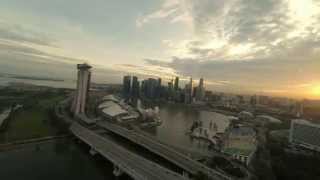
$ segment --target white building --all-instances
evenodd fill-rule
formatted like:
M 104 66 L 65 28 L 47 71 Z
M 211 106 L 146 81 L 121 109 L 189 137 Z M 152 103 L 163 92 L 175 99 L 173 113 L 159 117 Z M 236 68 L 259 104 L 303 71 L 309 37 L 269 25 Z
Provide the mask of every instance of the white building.
M 87 64 L 77 64 L 78 72 L 77 87 L 74 99 L 71 110 L 73 111 L 75 115 L 83 113 L 85 113 L 86 107 L 85 109 L 88 95 L 88 93 L 90 86 L 91 73 L 90 69 L 93 68 Z
M 315 124 L 305 120 L 298 119 L 296 120 L 292 120 L 291 123 L 289 142 L 293 145 L 298 147 L 302 147 L 307 149 L 316 151 L 320 152 L 320 124 Z
M 243 111 L 238 114 L 238 118 L 241 120 L 251 120 L 255 117 L 254 116 L 251 112 Z
M 11 112 L 12 112 L 12 108 L 9 108 L 5 110 L 0 114 L 0 130 L 3 124 L 9 117 Z
M 101 99 L 104 101 L 108 101 L 119 102 L 119 99 L 113 95 L 109 95 L 105 96 Z
M 97 108 L 98 110 L 102 115 L 110 120 L 116 120 L 119 122 L 127 122 L 135 120 L 138 118 L 139 118 L 139 113 L 134 110 L 131 106 L 127 104 L 122 100 L 118 99 L 119 98 L 113 95 L 108 95 L 103 97 L 101 102 L 98 106 Z
M 278 119 L 268 115 L 258 115 L 256 118 L 256 120 L 261 121 L 259 122 L 272 123 L 281 124 L 282 122 L 282 121 Z

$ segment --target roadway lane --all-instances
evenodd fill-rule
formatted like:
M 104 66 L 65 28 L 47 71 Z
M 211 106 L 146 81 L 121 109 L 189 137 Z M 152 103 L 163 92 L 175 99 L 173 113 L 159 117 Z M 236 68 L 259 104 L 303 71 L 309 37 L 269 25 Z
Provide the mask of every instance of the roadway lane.
M 178 152 L 172 148 L 145 134 L 139 133 L 119 126 L 106 121 L 100 121 L 96 124 L 99 126 L 115 133 L 136 143 L 141 145 L 152 152 L 153 152 L 184 169 L 189 173 L 196 175 L 199 171 L 205 174 L 212 179 L 222 180 L 227 179 L 231 179 L 231 178 L 194 160 L 187 156 L 183 154 Z
M 187 180 L 182 176 L 146 159 L 133 153 L 129 151 L 123 147 L 103 137 L 84 127 L 77 123 L 73 123 L 70 129 L 72 133 L 89 145 L 103 156 L 111 161 L 132 177 L 135 179 L 148 180 Z

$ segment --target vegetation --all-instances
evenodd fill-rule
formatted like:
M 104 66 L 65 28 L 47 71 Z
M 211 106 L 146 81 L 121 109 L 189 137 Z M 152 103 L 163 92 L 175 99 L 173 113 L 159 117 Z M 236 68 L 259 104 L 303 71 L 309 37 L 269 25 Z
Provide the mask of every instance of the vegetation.
M 0 142 L 8 142 L 18 140 L 48 136 L 60 134 L 66 132 L 66 127 L 61 120 L 57 119 L 54 114 L 54 107 L 56 103 L 65 98 L 66 94 L 65 90 L 60 90 L 49 88 L 45 90 L 35 91 L 24 91 L 7 88 L 5 89 L 1 89 L 0 92 L 3 97 L 3 101 L 2 102 L 3 106 L 10 106 L 14 104 L 22 104 L 23 108 L 13 113 L 8 122 L 6 130 L 0 134 Z M 4 98 L 8 96 L 8 99 Z

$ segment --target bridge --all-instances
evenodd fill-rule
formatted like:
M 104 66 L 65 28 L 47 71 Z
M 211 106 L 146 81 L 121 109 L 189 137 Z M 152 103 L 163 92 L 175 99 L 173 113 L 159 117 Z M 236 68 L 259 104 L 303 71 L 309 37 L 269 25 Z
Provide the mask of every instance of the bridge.
M 104 157 L 108 159 L 115 165 L 114 174 L 117 176 L 121 175 L 122 172 L 125 172 L 134 179 L 139 180 L 186 180 L 186 178 L 157 164 L 138 155 L 132 152 L 112 141 L 107 138 L 103 137 L 91 130 L 82 126 L 75 121 L 70 127 L 70 131 L 77 137 L 83 141 L 87 144 L 92 148 L 91 152 L 96 152 L 100 154 Z
M 132 130 L 130 130 L 106 121 L 98 121 L 97 125 L 105 129 L 121 136 L 133 142 L 142 146 L 152 152 L 160 156 L 173 163 L 184 170 L 187 173 L 194 175 L 198 174 L 200 172 L 202 173 L 211 179 L 220 180 L 231 179 L 231 178 L 217 171 L 206 166 L 201 163 L 194 160 L 189 157 L 162 143 L 156 139 L 148 135 Z

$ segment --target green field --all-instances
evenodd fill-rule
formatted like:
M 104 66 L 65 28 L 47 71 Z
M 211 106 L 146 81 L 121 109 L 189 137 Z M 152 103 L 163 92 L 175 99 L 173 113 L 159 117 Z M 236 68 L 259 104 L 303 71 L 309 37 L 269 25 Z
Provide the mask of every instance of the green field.
M 24 95 L 25 97 L 20 103 L 25 106 L 13 113 L 9 120 L 5 131 L 0 133 L 0 143 L 4 143 L 9 142 L 20 140 L 56 135 L 61 133 L 61 129 L 58 128 L 56 124 L 59 124 L 58 120 L 53 116 L 53 109 L 56 103 L 65 98 L 65 94 L 61 93 L 46 92 L 42 92 L 29 94 L 27 91 Z
M 47 113 L 43 110 L 41 109 L 34 109 L 26 111 L 24 110 L 18 112 L 11 118 L 7 129 L 5 133 L 6 141 L 11 141 L 25 139 L 38 137 L 42 137 L 50 135 L 55 135 L 56 131 L 49 123 L 49 117 Z

